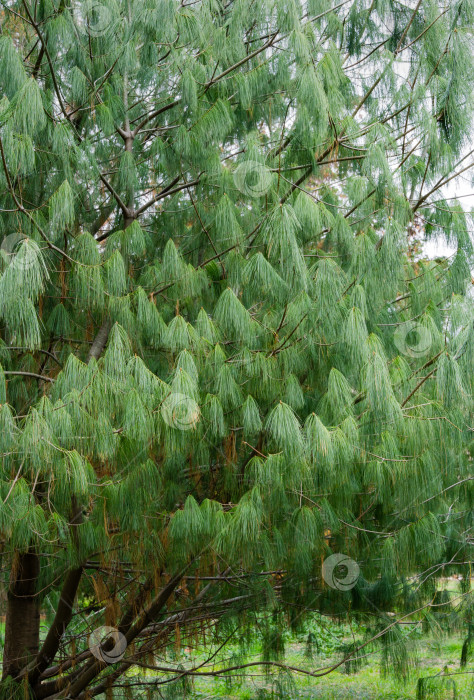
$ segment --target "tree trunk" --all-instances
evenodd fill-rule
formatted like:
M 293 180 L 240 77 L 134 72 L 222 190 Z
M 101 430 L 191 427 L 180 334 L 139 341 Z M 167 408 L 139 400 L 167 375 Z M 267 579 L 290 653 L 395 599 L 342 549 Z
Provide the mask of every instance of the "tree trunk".
M 107 342 L 111 326 L 110 321 L 106 320 L 102 325 L 97 334 L 93 342 L 88 355 L 87 362 L 89 363 L 93 357 L 97 361 L 102 353 L 105 346 Z
M 28 662 L 38 654 L 39 644 L 39 633 L 40 615 L 39 602 L 37 594 L 37 583 L 40 567 L 39 558 L 33 547 L 27 553 L 17 554 L 12 569 L 7 599 L 5 634 L 5 643 L 3 661 L 3 678 L 10 676 L 15 677 Z

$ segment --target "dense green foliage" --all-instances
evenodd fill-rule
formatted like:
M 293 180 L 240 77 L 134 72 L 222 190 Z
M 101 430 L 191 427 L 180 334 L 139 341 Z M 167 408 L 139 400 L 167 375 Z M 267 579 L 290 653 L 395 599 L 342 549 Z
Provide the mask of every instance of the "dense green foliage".
M 71 3 L 67 0 L 23 0 L 2 2 L 0 46 L 0 256 L 0 536 L 5 587 L 9 586 L 2 699 L 29 690 L 34 698 L 79 698 L 126 693 L 127 672 L 137 660 L 169 669 L 164 688 L 176 677 L 200 672 L 163 659 L 167 646 L 213 634 L 222 642 L 237 637 L 245 651 L 246 629 L 254 624 L 254 611 L 268 611 L 261 629 L 266 666 L 283 653 L 282 631 L 313 609 L 344 617 L 350 613 L 366 618 L 383 649 L 385 665 L 404 675 L 411 661 L 395 616 L 461 626 L 470 621 L 469 571 L 472 543 L 472 412 L 474 349 L 474 309 L 469 291 L 473 253 L 469 216 L 444 186 L 469 173 L 473 159 L 467 143 L 472 113 L 472 0 L 346 0 L 198 0 L 109 0 Z M 107 665 L 88 652 L 87 634 L 102 624 L 118 628 L 128 644 L 124 658 Z M 322 561 L 333 552 L 356 561 L 360 575 L 347 589 L 322 577 Z M 454 573 L 464 575 L 464 589 L 453 602 L 436 597 L 436 578 Z M 432 260 L 423 257 L 419 239 L 444 239 L 451 254 Z M 47 638 L 39 644 L 32 616 L 44 612 Z M 129 698 L 143 693 L 135 677 Z M 157 680 L 141 676 L 144 690 Z

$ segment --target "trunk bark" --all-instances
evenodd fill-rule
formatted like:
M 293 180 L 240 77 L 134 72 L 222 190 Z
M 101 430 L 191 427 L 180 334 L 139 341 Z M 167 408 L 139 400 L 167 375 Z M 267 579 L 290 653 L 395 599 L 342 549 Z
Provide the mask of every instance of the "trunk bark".
M 102 353 L 104 349 L 107 342 L 111 326 L 109 320 L 106 320 L 102 325 L 97 334 L 90 349 L 87 360 L 88 364 L 93 357 L 97 361 Z
M 125 230 L 134 222 L 136 217 L 132 216 L 124 216 L 124 230 Z
M 39 644 L 39 635 L 40 613 L 37 591 L 37 582 L 40 568 L 38 554 L 31 548 L 27 553 L 18 554 L 12 570 L 7 598 L 5 633 L 5 643 L 3 659 L 3 678 L 9 676 L 16 677 L 27 663 L 38 654 Z
M 40 568 L 40 558 L 32 546 L 27 553 L 17 554 L 12 569 L 6 607 L 5 640 L 2 680 L 8 676 L 17 677 L 30 666 L 33 680 L 37 680 L 39 674 L 55 656 L 60 640 L 71 619 L 73 604 L 82 573 L 82 567 L 67 572 L 65 583 L 55 619 L 50 629 L 39 657 L 39 640 L 40 608 L 37 593 L 37 584 Z M 107 319 L 100 329 L 90 349 L 88 360 L 99 358 L 107 342 L 111 324 Z M 70 524 L 75 525 L 82 521 L 82 514 L 73 496 L 73 508 L 74 516 Z

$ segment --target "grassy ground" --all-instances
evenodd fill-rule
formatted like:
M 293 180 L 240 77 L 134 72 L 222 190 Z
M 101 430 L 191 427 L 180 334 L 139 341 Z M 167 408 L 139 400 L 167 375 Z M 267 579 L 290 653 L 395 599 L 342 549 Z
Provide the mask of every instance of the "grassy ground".
M 194 679 L 192 686 L 182 696 L 194 700 L 226 699 L 231 700 L 361 700 L 474 700 L 474 668 L 473 657 L 464 669 L 460 668 L 461 650 L 467 631 L 450 634 L 438 638 L 422 636 L 420 625 L 407 625 L 401 632 L 414 642 L 409 648 L 410 673 L 402 680 L 397 678 L 390 663 L 386 664 L 386 674 L 382 670 L 381 652 L 371 647 L 366 648 L 360 665 L 356 671 L 341 666 L 330 674 L 317 678 L 301 674 L 293 674 L 291 678 L 283 673 L 268 678 L 259 666 L 247 669 L 246 677 L 233 677 L 230 684 L 221 679 L 205 677 Z M 343 659 L 345 649 L 356 637 L 359 644 L 364 635 L 364 627 L 358 626 L 352 628 L 319 618 L 308 625 L 300 636 L 286 638 L 284 662 L 288 665 L 314 672 L 318 669 L 329 667 Z M 183 667 L 194 667 L 205 660 L 202 650 L 197 653 L 185 649 L 181 651 Z M 313 649 L 313 656 L 308 659 L 307 632 L 312 630 L 319 641 L 319 649 Z M 444 590 L 457 593 L 458 583 L 451 579 L 445 581 Z M 247 661 L 261 658 L 262 648 L 256 645 Z M 215 668 L 221 668 L 229 663 L 216 664 Z
M 458 636 L 438 641 L 430 638 L 421 640 L 417 643 L 416 660 L 413 656 L 413 667 L 405 680 L 396 679 L 390 672 L 384 675 L 381 670 L 380 653 L 372 653 L 357 672 L 348 675 L 342 667 L 321 679 L 297 674 L 290 679 L 284 673 L 269 678 L 257 667 L 250 669 L 246 678 L 233 677 L 231 684 L 221 679 L 209 678 L 195 679 L 192 686 L 179 696 L 195 700 L 227 699 L 234 700 L 417 700 L 418 679 L 426 678 L 424 700 L 472 700 L 474 696 L 474 666 L 470 664 L 461 675 L 459 666 L 463 637 Z M 305 645 L 300 643 L 290 643 L 285 654 L 285 663 L 310 670 L 328 666 L 341 659 L 341 653 L 316 654 L 313 659 L 308 659 L 305 653 Z M 193 666 L 203 660 L 203 655 L 183 652 L 182 662 L 185 667 Z

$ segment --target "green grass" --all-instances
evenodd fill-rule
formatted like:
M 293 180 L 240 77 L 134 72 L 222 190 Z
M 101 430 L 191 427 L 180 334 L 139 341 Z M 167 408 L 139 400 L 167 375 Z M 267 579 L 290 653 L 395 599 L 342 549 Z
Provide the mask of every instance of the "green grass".
M 380 654 L 372 654 L 359 671 L 350 675 L 345 673 L 343 667 L 321 678 L 314 678 L 302 675 L 293 675 L 292 680 L 283 673 L 268 677 L 257 667 L 250 670 L 250 677 L 243 679 L 234 679 L 228 684 L 223 679 L 206 678 L 194 679 L 192 690 L 185 693 L 188 700 L 215 700 L 219 699 L 236 700 L 416 700 L 418 678 L 434 677 L 444 672 L 459 675 L 446 676 L 444 683 L 448 682 L 451 687 L 426 695 L 426 700 L 446 700 L 454 697 L 458 700 L 470 700 L 474 697 L 473 668 L 472 664 L 466 669 L 467 673 L 460 674 L 459 660 L 463 641 L 460 636 L 439 642 L 433 639 L 421 640 L 418 645 L 417 662 L 407 679 L 400 680 L 390 675 L 383 675 L 380 663 Z M 289 644 L 284 659 L 286 663 L 310 670 L 330 665 L 340 659 L 341 655 L 334 654 L 318 656 L 311 660 L 305 657 L 303 644 Z M 184 654 L 183 666 L 191 666 L 203 660 L 202 654 Z M 456 689 L 455 697 L 451 688 L 454 681 Z

